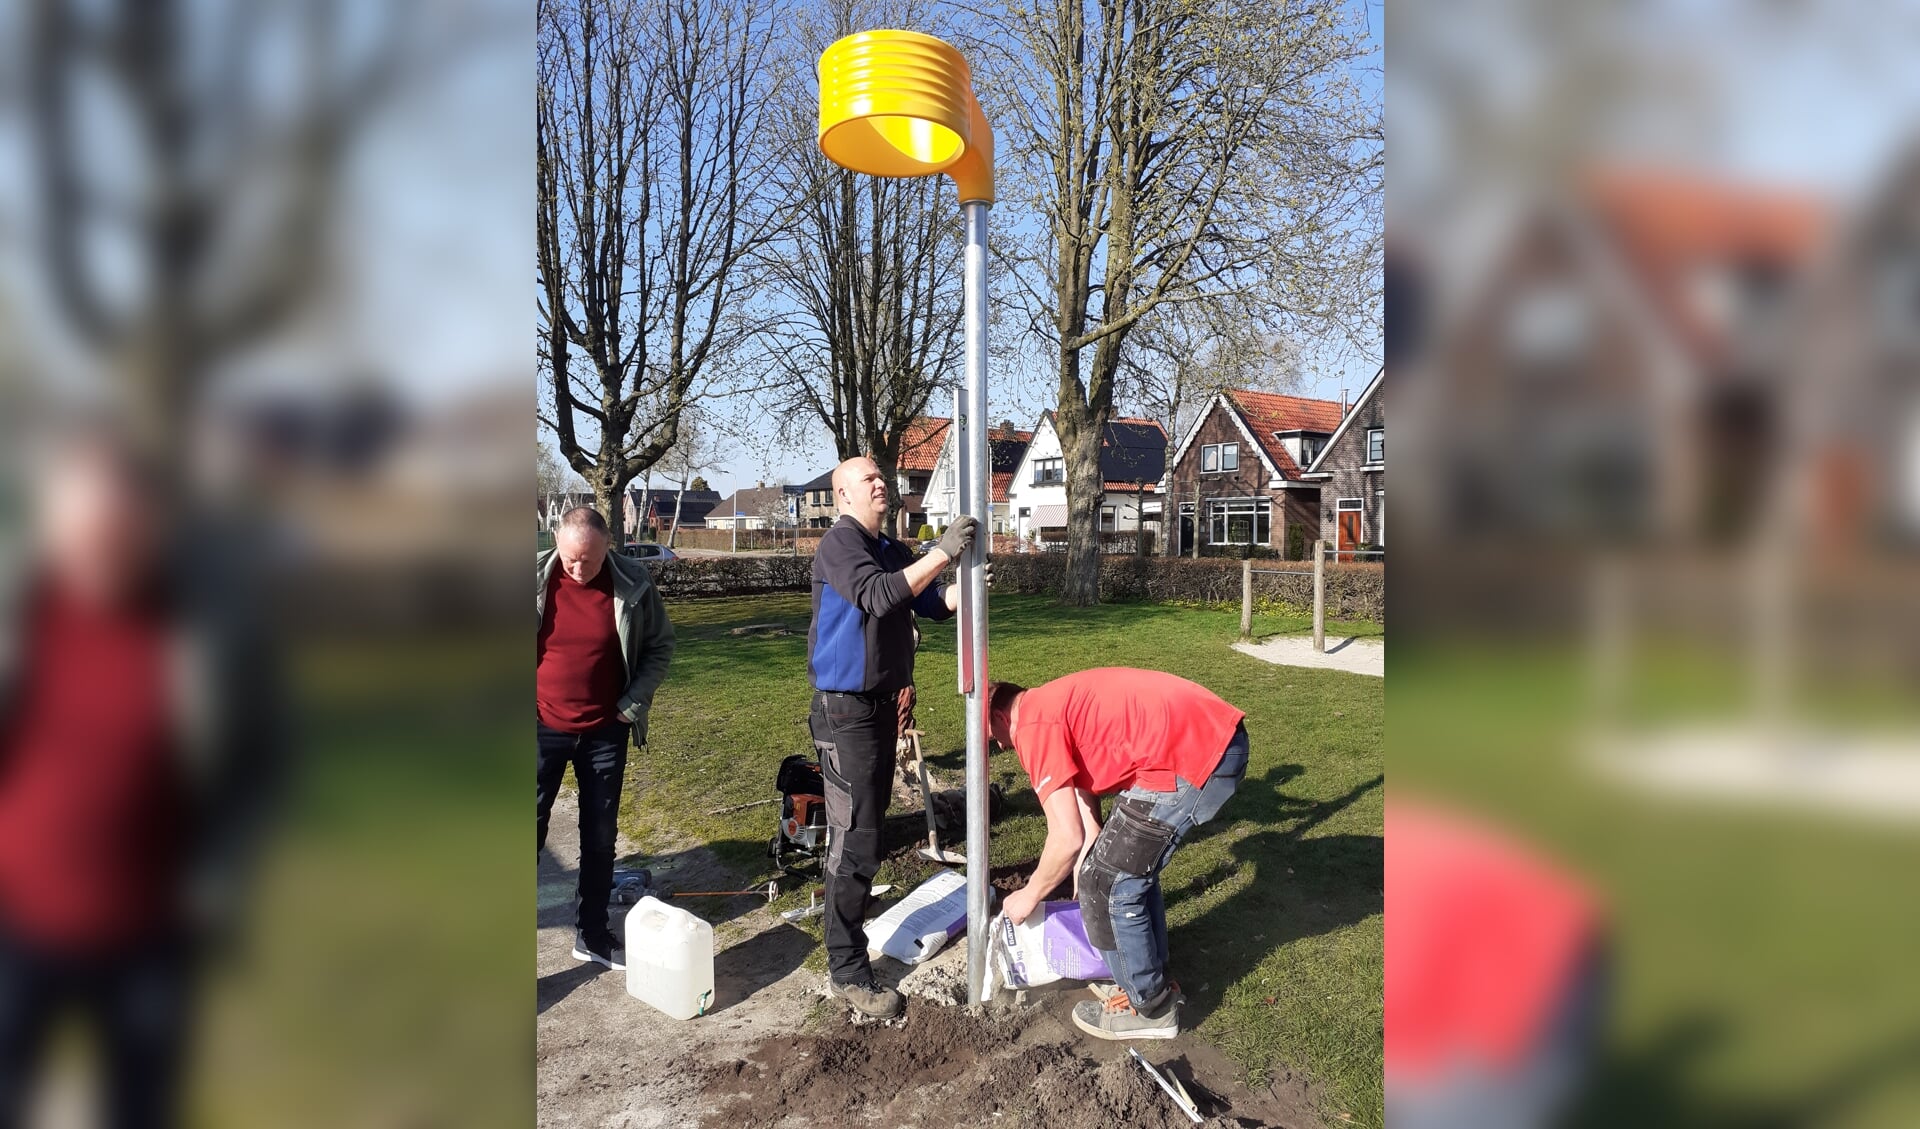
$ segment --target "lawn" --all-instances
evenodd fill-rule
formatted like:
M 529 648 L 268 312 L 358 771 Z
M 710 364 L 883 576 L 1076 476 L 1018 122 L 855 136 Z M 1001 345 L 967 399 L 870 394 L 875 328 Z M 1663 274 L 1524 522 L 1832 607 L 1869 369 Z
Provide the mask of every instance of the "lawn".
M 1915 853 L 1912 829 L 1824 815 L 1659 797 L 1609 783 L 1583 766 L 1577 748 L 1587 705 L 1584 657 L 1575 648 L 1462 643 L 1445 648 L 1396 648 L 1393 757 L 1396 790 L 1441 796 L 1510 828 L 1591 881 L 1608 901 L 1616 976 L 1610 1036 L 1588 1106 L 1578 1126 L 1867 1126 L 1920 1124 L 1920 1091 L 1915 1016 L 1920 1014 L 1920 978 L 1912 958 L 1920 927 L 1920 901 L 1911 894 Z M 1643 647 L 1623 708 L 1626 723 L 1645 726 L 1734 716 L 1746 693 L 1741 663 L 1686 647 Z M 1917 712 L 1909 686 L 1829 682 L 1808 687 L 1807 713 L 1868 728 L 1914 724 Z
M 1237 1061 L 1256 1086 L 1279 1068 L 1303 1072 L 1323 1089 L 1330 1119 L 1381 1125 L 1382 924 L 1381 901 L 1384 693 L 1380 678 L 1272 666 L 1228 649 L 1238 632 L 1238 613 L 1138 604 L 1067 610 L 1042 597 L 1004 596 L 992 602 L 993 675 L 1032 685 L 1090 666 L 1125 665 L 1168 670 L 1206 685 L 1247 712 L 1253 755 L 1246 781 L 1220 817 L 1179 850 L 1164 876 L 1174 967 L 1203 1033 Z M 622 828 L 647 851 L 671 851 L 704 842 L 747 881 L 766 872 L 765 845 L 775 822 L 769 806 L 710 815 L 716 809 L 768 798 L 781 757 L 808 751 L 805 594 L 671 603 L 680 642 L 670 678 L 655 703 L 649 749 L 632 761 Z M 952 624 L 925 624 L 918 666 L 919 716 L 930 764 L 953 778 L 964 759 L 963 703 L 957 694 Z M 1008 791 L 1008 814 L 994 826 L 993 864 L 1031 862 L 1044 839 L 1044 819 L 1012 754 L 994 756 L 989 772 Z M 1255 634 L 1305 629 L 1304 617 L 1261 615 Z M 906 885 L 927 872 L 913 862 L 894 862 L 879 879 Z M 789 635 L 729 635 L 736 625 L 786 623 Z

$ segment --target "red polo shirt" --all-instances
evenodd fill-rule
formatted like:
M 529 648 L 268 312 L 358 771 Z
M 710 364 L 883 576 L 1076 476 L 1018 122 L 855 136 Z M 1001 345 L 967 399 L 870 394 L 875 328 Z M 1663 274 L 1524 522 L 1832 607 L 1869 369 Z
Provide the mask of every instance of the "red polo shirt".
M 1471 818 L 1406 800 L 1387 802 L 1384 872 L 1385 921 L 1385 1065 L 1390 1079 L 1416 1082 L 1462 1062 L 1510 1067 L 1528 1053 L 1563 1000 L 1602 923 L 1600 899 L 1583 882 L 1502 833 Z
M 548 585 L 545 609 L 537 638 L 536 697 L 539 720 L 548 727 L 565 732 L 586 732 L 618 721 L 617 705 L 628 684 L 617 632 L 612 569 L 606 563 L 585 586 L 572 580 L 556 562 Z
M 1073 785 L 1103 796 L 1135 786 L 1156 791 L 1173 791 L 1176 776 L 1195 786 L 1203 785 L 1215 769 L 1245 714 L 1200 685 L 1167 673 L 1129 668 L 1099 668 L 1062 677 L 1028 691 L 1020 700 L 1015 739 L 1017 755 L 1041 800 L 1062 786 Z

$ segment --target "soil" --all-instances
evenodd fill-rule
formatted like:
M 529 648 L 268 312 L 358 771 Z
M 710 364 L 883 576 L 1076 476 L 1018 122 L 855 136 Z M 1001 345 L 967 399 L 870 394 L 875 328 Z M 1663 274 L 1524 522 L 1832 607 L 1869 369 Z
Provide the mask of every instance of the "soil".
M 825 1031 L 767 1040 L 732 1062 L 682 1061 L 675 1068 L 699 1079 L 705 1129 L 769 1129 L 815 1125 L 1044 1126 L 1048 1129 L 1184 1129 L 1193 1124 L 1118 1044 L 1087 1038 L 1063 1018 L 1073 1002 L 1089 998 L 1083 993 L 1049 993 L 1046 1006 L 997 1007 L 981 1014 L 910 997 L 903 1019 L 886 1024 L 856 1023 L 836 1010 Z M 1144 1058 L 1180 1077 L 1211 1129 L 1254 1126 L 1318 1126 L 1320 1120 L 1299 1094 L 1292 1103 L 1231 1084 L 1232 1067 L 1194 1039 L 1138 1044 Z M 1196 1073 L 1213 1080 L 1213 1088 L 1196 1082 Z

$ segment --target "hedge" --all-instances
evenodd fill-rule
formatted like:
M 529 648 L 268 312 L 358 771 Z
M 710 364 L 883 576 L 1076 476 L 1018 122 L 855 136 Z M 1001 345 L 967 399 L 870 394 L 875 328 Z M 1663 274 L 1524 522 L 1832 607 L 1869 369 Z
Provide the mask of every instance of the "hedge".
M 1238 560 L 1116 556 L 1101 557 L 1101 594 L 1103 600 L 1143 600 L 1153 602 L 1238 607 L 1241 599 L 1241 564 Z M 1325 600 L 1329 616 L 1385 623 L 1385 566 L 1375 563 L 1329 563 L 1325 570 Z M 995 592 L 1059 595 L 1064 580 L 1067 556 L 1055 553 L 1001 555 L 993 561 Z M 1278 575 L 1260 571 L 1276 564 L 1256 561 L 1253 579 L 1256 606 L 1312 609 L 1311 565 L 1286 566 L 1300 571 Z
M 1241 565 L 1235 560 L 1116 556 L 1101 558 L 1102 599 L 1238 607 L 1241 597 Z M 754 557 L 684 558 L 651 566 L 656 584 L 667 598 L 735 596 L 811 588 L 811 555 Z M 1371 563 L 1338 563 L 1326 565 L 1325 603 L 1330 617 L 1385 622 L 1385 566 Z M 1065 573 L 1066 555 L 1058 553 L 1004 554 L 993 559 L 994 591 L 1003 593 L 1059 595 Z M 1253 579 L 1257 607 L 1312 608 L 1311 567 L 1280 575 L 1262 572 L 1258 561 Z

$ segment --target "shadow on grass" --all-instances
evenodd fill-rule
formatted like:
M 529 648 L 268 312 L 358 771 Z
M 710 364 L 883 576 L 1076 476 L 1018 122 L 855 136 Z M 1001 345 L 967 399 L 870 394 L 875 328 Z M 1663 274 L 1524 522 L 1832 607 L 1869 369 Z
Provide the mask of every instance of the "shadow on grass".
M 1724 1044 L 1738 1035 L 1722 1017 L 1698 1012 L 1674 1019 L 1655 1034 L 1630 1048 L 1608 1049 L 1568 1124 L 1574 1129 L 1635 1125 L 1652 1129 L 1704 1127 L 1708 1129 L 1784 1129 L 1846 1122 L 1857 1104 L 1890 1081 L 1920 1071 L 1920 1029 L 1915 1029 L 1825 1075 L 1800 1091 L 1770 1099 L 1701 1091 L 1692 1079 Z
M 1199 892 L 1250 869 L 1253 881 L 1190 923 L 1169 928 L 1169 946 L 1176 967 L 1207 969 L 1205 977 L 1190 975 L 1189 1003 L 1197 1024 L 1220 1006 L 1226 990 L 1249 975 L 1274 950 L 1290 942 L 1340 929 L 1383 912 L 1383 836 L 1342 834 L 1310 837 L 1306 834 L 1384 783 L 1384 775 L 1377 775 L 1333 799 L 1318 802 L 1279 795 L 1279 819 L 1287 822 L 1242 836 L 1229 846 L 1230 857 L 1168 893 Z M 1222 812 L 1248 819 L 1248 812 L 1234 813 L 1235 802 L 1277 789 L 1301 774 L 1301 765 L 1281 764 L 1268 771 L 1251 790 L 1246 784 Z M 1217 819 L 1201 826 L 1184 847 L 1229 832 L 1235 824 Z

